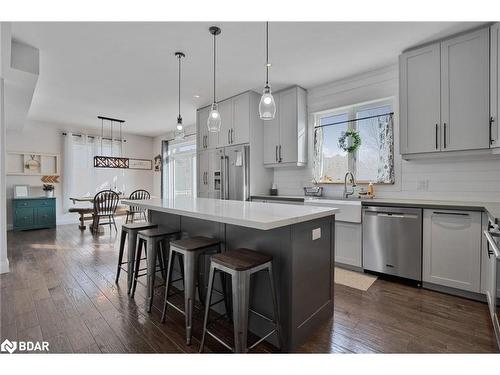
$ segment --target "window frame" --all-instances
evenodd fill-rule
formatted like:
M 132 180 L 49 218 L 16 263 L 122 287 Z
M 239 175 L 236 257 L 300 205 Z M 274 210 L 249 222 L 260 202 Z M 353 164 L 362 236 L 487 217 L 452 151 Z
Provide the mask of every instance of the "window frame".
M 314 128 L 320 124 L 320 119 L 326 117 L 340 115 L 346 113 L 348 118 L 347 129 L 357 131 L 357 121 L 351 121 L 356 119 L 356 113 L 360 111 L 386 106 L 390 106 L 392 112 L 394 112 L 394 97 L 387 97 L 385 98 L 377 99 L 369 101 L 322 111 L 316 112 L 314 115 Z M 348 169 L 353 173 L 356 183 L 361 184 L 367 184 L 372 182 L 377 185 L 394 185 L 396 180 L 389 182 L 377 182 L 366 180 L 358 180 L 357 160 L 359 159 L 359 149 L 354 153 L 348 153 Z M 340 181 L 324 182 L 316 181 L 316 185 L 327 185 L 344 184 L 344 181 Z M 313 157 L 316 162 L 316 154 L 313 152 Z M 316 137 L 316 132 L 314 131 L 313 137 Z M 394 131 L 394 122 L 393 124 L 393 133 Z M 392 158 L 396 158 L 394 154 Z M 314 176 L 315 180 L 318 176 Z

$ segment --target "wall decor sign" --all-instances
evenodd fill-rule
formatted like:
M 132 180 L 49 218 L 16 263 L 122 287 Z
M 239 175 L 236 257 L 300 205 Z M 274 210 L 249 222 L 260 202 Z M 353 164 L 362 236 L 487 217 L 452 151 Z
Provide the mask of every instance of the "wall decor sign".
M 128 159 L 129 163 L 128 169 L 150 170 L 152 169 L 152 160 L 148 159 Z
M 160 172 L 161 170 L 162 161 L 161 159 L 161 155 L 158 154 L 158 155 L 154 157 L 154 171 L 156 172 Z
M 44 175 L 46 176 L 42 176 L 41 181 L 44 183 L 59 183 L 59 180 L 60 176 L 56 175 Z

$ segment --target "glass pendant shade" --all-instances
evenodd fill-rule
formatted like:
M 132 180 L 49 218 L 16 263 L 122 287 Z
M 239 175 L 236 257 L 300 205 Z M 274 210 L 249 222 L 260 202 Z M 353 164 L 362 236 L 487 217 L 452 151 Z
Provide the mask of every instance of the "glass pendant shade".
M 177 120 L 177 125 L 174 134 L 175 139 L 182 139 L 185 137 L 185 133 L 184 128 L 182 122 L 182 118 L 179 117 Z
M 276 104 L 269 85 L 266 85 L 263 91 L 263 94 L 260 101 L 259 106 L 259 112 L 261 120 L 271 120 L 275 118 L 276 110 Z
M 221 119 L 220 114 L 218 110 L 218 106 L 217 103 L 213 103 L 207 121 L 208 131 L 213 132 L 219 132 L 221 128 Z

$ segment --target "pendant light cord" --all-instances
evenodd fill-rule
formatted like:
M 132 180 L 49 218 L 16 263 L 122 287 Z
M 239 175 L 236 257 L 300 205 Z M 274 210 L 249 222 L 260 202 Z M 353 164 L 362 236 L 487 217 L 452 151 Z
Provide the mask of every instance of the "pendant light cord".
M 181 55 L 178 55 L 178 112 L 179 110 L 178 118 L 181 118 Z
M 266 86 L 268 85 L 269 77 L 269 22 L 266 22 Z
M 214 48 L 213 57 L 213 71 L 214 75 L 213 90 L 213 102 L 216 103 L 216 35 L 214 32 L 213 37 L 214 39 L 213 44 Z

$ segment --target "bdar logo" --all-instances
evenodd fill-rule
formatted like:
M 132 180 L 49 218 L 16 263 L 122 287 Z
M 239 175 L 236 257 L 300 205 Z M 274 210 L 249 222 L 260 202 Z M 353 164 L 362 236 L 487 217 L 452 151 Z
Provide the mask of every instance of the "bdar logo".
M 10 340 L 6 339 L 0 346 L 0 350 L 3 352 L 8 352 L 12 354 L 17 348 L 17 342 L 11 342 Z

